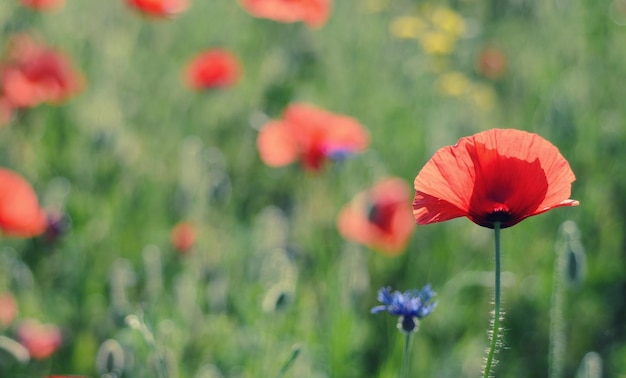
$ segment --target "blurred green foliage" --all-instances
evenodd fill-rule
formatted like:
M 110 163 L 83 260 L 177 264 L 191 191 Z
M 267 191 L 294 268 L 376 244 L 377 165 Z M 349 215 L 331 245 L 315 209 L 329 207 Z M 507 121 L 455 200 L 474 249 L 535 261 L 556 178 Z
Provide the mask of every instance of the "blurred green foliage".
M 583 357 L 592 350 L 600 354 L 606 377 L 626 377 L 626 277 L 625 273 L 626 195 L 626 9 L 624 1 L 556 0 L 544 1 L 451 1 L 444 6 L 462 17 L 463 29 L 449 54 L 429 54 L 416 39 L 393 37 L 389 26 L 399 17 L 421 17 L 442 3 L 373 0 L 337 0 L 328 23 L 315 31 L 301 24 L 281 24 L 251 17 L 233 0 L 194 1 L 188 12 L 170 20 L 147 20 L 118 1 L 71 1 L 59 12 L 37 14 L 9 1 L 0 1 L 0 43 L 16 32 L 29 31 L 71 56 L 88 80 L 84 93 L 62 106 L 41 106 L 23 113 L 0 132 L 0 165 L 21 173 L 33 184 L 44 206 L 62 206 L 72 228 L 56 242 L 2 238 L 0 273 L 3 287 L 18 298 L 20 318 L 36 318 L 62 327 L 64 344 L 50 359 L 19 365 L 3 357 L 2 376 L 35 377 L 55 373 L 100 376 L 95 357 L 105 340 L 115 339 L 124 350 L 124 377 L 155 377 L 155 357 L 164 356 L 172 377 L 273 377 L 290 357 L 293 345 L 299 345 L 300 353 L 285 377 L 397 377 L 404 343 L 392 316 L 371 316 L 378 287 L 389 285 L 402 291 L 431 282 L 439 303 L 435 312 L 422 322 L 411 351 L 414 376 L 435 377 L 478 376 L 483 362 L 492 297 L 493 233 L 464 219 L 416 228 L 406 253 L 393 259 L 342 240 L 334 225 L 339 208 L 358 192 L 384 176 L 398 176 L 410 183 L 434 151 L 467 135 L 495 127 L 522 129 L 540 134 L 558 147 L 577 175 L 572 194 L 582 205 L 555 210 L 503 231 L 505 337 L 496 377 L 539 377 L 548 375 L 551 294 L 557 232 L 562 221 L 575 220 L 588 256 L 586 280 L 564 293 L 565 376 L 574 376 Z M 298 166 L 277 169 L 264 166 L 256 153 L 256 137 L 264 119 L 278 117 L 284 107 L 292 101 L 302 101 L 357 118 L 372 133 L 369 151 L 317 174 L 303 173 Z M 200 50 L 220 45 L 238 54 L 244 66 L 243 80 L 234 88 L 198 94 L 185 89 L 180 77 L 184 65 Z M 170 243 L 170 229 L 181 220 L 192 220 L 200 231 L 195 249 L 186 257 L 176 253 Z M 506 73 L 499 79 L 484 78 L 476 68 L 476 59 L 484 46 L 497 46 L 507 58 Z M 155 348 L 124 319 L 131 314 L 144 321 L 155 341 Z

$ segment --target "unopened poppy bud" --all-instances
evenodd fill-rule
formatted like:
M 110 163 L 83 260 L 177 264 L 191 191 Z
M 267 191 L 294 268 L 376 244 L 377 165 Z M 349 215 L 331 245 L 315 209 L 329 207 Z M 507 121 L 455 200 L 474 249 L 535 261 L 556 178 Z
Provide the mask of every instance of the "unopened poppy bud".
M 111 376 L 120 377 L 123 372 L 125 363 L 123 347 L 115 339 L 108 339 L 102 343 L 97 353 L 96 360 L 96 367 L 99 374 L 103 376 L 106 374 L 111 374 Z
M 180 252 L 182 254 L 186 254 L 192 249 L 195 244 L 196 240 L 196 229 L 194 225 L 190 222 L 180 222 L 172 229 L 171 236 L 171 242 L 176 251 Z

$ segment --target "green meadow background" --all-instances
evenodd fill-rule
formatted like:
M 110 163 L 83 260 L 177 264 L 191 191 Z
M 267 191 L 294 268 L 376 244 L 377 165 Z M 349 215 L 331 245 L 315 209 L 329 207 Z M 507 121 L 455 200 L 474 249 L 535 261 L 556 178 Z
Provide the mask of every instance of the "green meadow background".
M 36 13 L 7 0 L 0 1 L 0 42 L 4 45 L 11 34 L 27 30 L 69 55 L 88 80 L 85 90 L 66 104 L 29 109 L 0 131 L 0 166 L 19 172 L 34 186 L 44 207 L 62 208 L 72 226 L 54 245 L 41 239 L 0 239 L 0 280 L 19 302 L 19 319 L 33 318 L 60 326 L 64 343 L 51 358 L 22 365 L 0 350 L 1 377 L 40 377 L 53 374 L 79 374 L 95 377 L 156 377 L 160 355 L 171 377 L 275 377 L 296 347 L 300 352 L 284 377 L 398 377 L 404 340 L 392 315 L 368 313 L 382 285 L 404 290 L 431 283 L 439 305 L 422 323 L 411 347 L 412 377 L 481 377 L 493 296 L 493 232 L 463 219 L 416 227 L 405 253 L 392 258 L 342 239 L 335 226 L 338 210 L 358 192 L 387 176 L 398 176 L 409 184 L 437 148 L 454 143 L 461 137 L 492 128 L 514 128 L 537 133 L 558 146 L 577 176 L 571 195 L 581 206 L 557 209 L 502 231 L 504 335 L 496 377 L 548 377 L 554 279 L 562 281 L 561 314 L 562 377 L 599 377 L 581 370 L 601 362 L 604 377 L 626 377 L 626 2 L 586 0 L 420 1 L 336 0 L 329 21 L 320 29 L 253 18 L 233 0 L 194 1 L 188 11 L 170 20 L 152 21 L 129 9 L 123 1 L 69 1 L 60 12 Z M 262 164 L 256 149 L 257 132 L 267 119 L 279 117 L 286 105 L 297 100 L 357 118 L 371 133 L 369 150 L 318 174 L 304 173 L 298 165 L 273 169 Z M 182 69 L 198 51 L 217 46 L 230 49 L 240 57 L 245 75 L 233 88 L 201 93 L 190 92 L 181 81 Z M 434 53 L 416 38 L 399 38 L 391 32 L 398 17 L 427 17 L 438 6 L 461 16 L 463 27 L 457 31 L 431 20 L 433 30 L 451 30 L 452 48 Z M 587 272 L 570 285 L 555 272 L 560 226 L 569 219 L 575 222 L 587 257 L 572 268 Z M 484 46 L 497 46 L 507 57 L 506 73 L 499 79 L 484 78 L 476 68 L 477 57 Z M 197 245 L 189 255 L 179 255 L 170 244 L 170 229 L 184 219 L 198 225 Z M 111 357 L 112 344 L 123 350 L 123 372 L 109 372 L 121 356 Z M 14 328 L 1 332 L 15 338 Z

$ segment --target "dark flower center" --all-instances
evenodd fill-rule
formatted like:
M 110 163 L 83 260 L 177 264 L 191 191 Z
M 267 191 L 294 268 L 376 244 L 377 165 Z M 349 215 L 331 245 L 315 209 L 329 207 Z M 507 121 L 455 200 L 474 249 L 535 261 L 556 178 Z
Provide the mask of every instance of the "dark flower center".
M 491 213 L 486 216 L 487 221 L 493 224 L 497 222 L 505 224 L 513 218 L 512 214 L 506 206 L 502 205 L 501 207 L 496 207 Z
M 418 326 L 418 322 L 419 322 L 417 318 L 412 316 L 401 316 L 398 320 L 398 328 L 402 331 L 406 333 L 411 333 L 415 331 L 417 331 Z
M 499 222 L 502 228 L 509 227 L 534 214 L 537 208 L 545 197 L 548 189 L 547 178 L 539 160 L 528 161 L 516 158 L 497 155 L 494 150 L 483 150 L 481 156 L 477 155 L 474 162 L 477 168 L 474 186 L 469 206 L 469 218 L 476 223 L 484 227 L 493 228 L 495 223 Z
M 392 223 L 394 211 L 394 207 L 393 204 L 387 203 L 388 204 L 380 203 L 370 203 L 368 210 L 368 219 L 371 223 L 379 228 L 385 232 L 390 232 L 392 228 Z

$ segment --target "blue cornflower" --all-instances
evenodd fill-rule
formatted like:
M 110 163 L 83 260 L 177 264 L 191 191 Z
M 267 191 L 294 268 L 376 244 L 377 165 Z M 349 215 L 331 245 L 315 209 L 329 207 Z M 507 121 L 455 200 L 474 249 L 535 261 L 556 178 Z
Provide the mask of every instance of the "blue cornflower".
M 354 155 L 354 151 L 349 148 L 340 146 L 324 146 L 323 149 L 323 154 L 330 160 L 338 162 L 342 162 Z
M 373 314 L 386 311 L 393 315 L 399 316 L 398 323 L 398 328 L 405 333 L 410 333 L 417 330 L 420 319 L 430 314 L 436 306 L 436 302 L 430 302 L 432 297 L 436 295 L 431 289 L 430 283 L 421 290 L 414 289 L 403 293 L 395 290 L 392 294 L 391 287 L 381 288 L 378 292 L 378 300 L 385 305 L 374 306 L 370 311 Z

